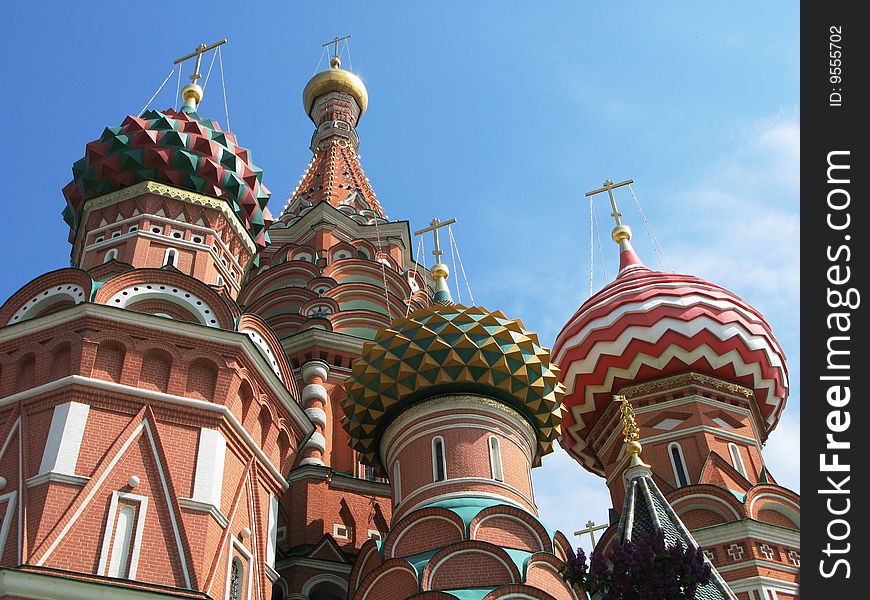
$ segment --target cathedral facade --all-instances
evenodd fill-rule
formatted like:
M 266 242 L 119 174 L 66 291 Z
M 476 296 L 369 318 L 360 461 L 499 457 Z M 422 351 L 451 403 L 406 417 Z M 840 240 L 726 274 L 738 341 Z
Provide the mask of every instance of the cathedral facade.
M 704 597 L 773 600 L 799 596 L 799 497 L 775 483 L 760 450 L 786 404 L 788 381 L 784 355 L 763 317 L 735 294 L 694 277 L 653 272 L 634 254 L 627 226 L 613 230 L 622 254 L 618 277 L 578 309 L 549 350 L 522 322 L 497 310 L 454 304 L 446 284 L 450 269 L 439 262 L 428 271 L 414 261 L 409 222 L 389 220 L 360 164 L 358 126 L 369 104 L 365 84 L 335 58 L 303 88 L 303 109 L 314 125 L 311 159 L 281 214 L 271 215 L 262 172 L 232 134 L 196 111 L 204 93 L 195 80 L 182 90 L 182 109 L 148 110 L 105 129 L 72 167 L 73 179 L 64 189 L 72 266 L 38 276 L 0 306 L 0 598 L 190 598 L 238 600 L 437 599 L 575 599 L 580 596 L 558 574 L 573 544 L 538 518 L 531 471 L 559 442 L 584 468 L 601 476 L 611 491 L 614 519 L 600 542 L 605 547 L 643 527 L 662 530 L 670 541 L 701 546 L 715 571 Z M 635 406 L 644 453 L 623 442 L 616 395 Z

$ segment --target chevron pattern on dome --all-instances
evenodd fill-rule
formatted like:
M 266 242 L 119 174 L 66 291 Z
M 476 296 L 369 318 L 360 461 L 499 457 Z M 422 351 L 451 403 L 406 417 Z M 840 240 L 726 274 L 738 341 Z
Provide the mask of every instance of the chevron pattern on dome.
M 526 331 L 521 321 L 507 318 L 501 311 L 491 312 L 481 307 L 454 306 L 433 305 L 419 310 L 379 331 L 374 340 L 363 347 L 362 355 L 354 362 L 352 375 L 346 383 L 347 397 L 341 402 L 345 415 L 343 425 L 350 437 L 353 447 L 362 454 L 364 462 L 382 470 L 378 453 L 379 437 L 390 421 L 404 408 L 423 399 L 441 393 L 478 391 L 499 399 L 522 413 L 536 430 L 538 441 L 536 460 L 552 450 L 553 441 L 559 436 L 563 412 L 562 400 L 563 392 L 558 367 L 550 362 L 549 350 L 540 346 L 536 333 Z
M 262 183 L 262 171 L 251 162 L 250 151 L 237 145 L 233 133 L 222 131 L 216 122 L 201 118 L 191 109 L 185 107 L 178 111 L 146 111 L 140 117 L 128 116 L 119 127 L 107 127 L 100 138 L 87 144 L 85 156 L 72 166 L 73 180 L 62 189 L 67 202 L 63 215 L 71 230 L 71 240 L 75 235 L 85 203 L 89 199 L 147 180 L 159 182 L 226 200 L 258 246 L 262 248 L 268 243 L 267 227 L 273 222 L 266 206 L 271 194 Z
M 760 313 L 745 301 L 726 289 L 693 276 L 658 272 L 643 268 L 623 273 L 584 303 L 559 333 L 554 344 L 553 355 L 562 369 L 561 376 L 566 389 L 563 447 L 588 470 L 604 476 L 603 462 L 587 444 L 586 438 L 612 400 L 612 394 L 622 387 L 690 371 L 694 371 L 738 384 L 750 389 L 765 426 L 762 439 L 775 427 L 785 406 L 788 394 L 788 375 L 785 355 L 768 324 Z

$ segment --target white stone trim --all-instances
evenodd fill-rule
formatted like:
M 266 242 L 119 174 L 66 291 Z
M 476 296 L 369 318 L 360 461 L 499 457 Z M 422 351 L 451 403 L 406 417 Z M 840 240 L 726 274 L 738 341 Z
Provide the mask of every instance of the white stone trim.
M 668 456 L 672 467 L 675 478 L 675 487 L 680 488 L 692 485 L 692 481 L 688 471 L 688 467 L 686 463 L 682 448 L 679 442 L 675 441 L 668 444 L 667 449 Z M 680 463 L 681 473 L 674 458 L 673 448 L 677 450 L 678 457 Z M 685 485 L 681 484 L 680 479 L 680 473 L 684 476 L 686 483 Z
M 134 440 L 138 438 L 143 431 L 147 434 L 164 493 L 179 555 L 182 571 L 186 586 L 190 588 L 190 580 L 187 566 L 187 562 L 182 545 L 174 511 L 172 507 L 172 499 L 169 494 L 164 472 L 156 448 L 152 433 L 147 421 L 143 420 L 134 430 L 118 451 L 77 509 L 73 516 L 48 548 L 36 562 L 36 566 L 43 566 L 53 552 L 61 542 L 101 488 L 103 483 L 108 477 Z
M 392 474 L 390 481 L 394 504 L 397 506 L 402 502 L 402 495 L 401 472 L 400 461 L 397 459 L 393 465 Z
M 119 501 L 122 498 L 139 504 L 130 542 L 132 543 L 129 558 L 129 568 L 123 579 L 135 580 L 137 571 L 142 538 L 148 505 L 148 497 L 119 491 L 115 491 L 112 495 L 109 513 L 106 521 L 98 569 L 98 575 L 108 576 L 108 569 L 111 568 L 110 562 L 109 551 L 113 538 L 112 533 L 115 528 Z
M 538 542 L 541 551 L 550 552 L 549 546 L 554 546 L 554 544 L 545 544 L 536 530 L 526 522 L 516 516 L 504 513 L 495 513 L 486 516 L 478 521 L 474 529 L 471 533 L 471 539 L 477 539 L 477 533 L 480 528 L 487 520 L 498 517 L 499 518 L 505 518 L 517 522 L 534 535 Z
M 144 300 L 153 299 L 164 300 L 183 308 L 188 309 L 199 318 L 199 324 L 211 328 L 221 328 L 213 307 L 204 300 L 183 287 L 169 284 L 143 282 L 129 285 L 115 293 L 106 301 L 106 305 L 123 309 L 133 303 Z
M 320 400 L 325 406 L 328 402 L 328 394 L 326 388 L 320 384 L 307 384 L 302 390 L 300 394 L 300 401 L 304 404 L 312 400 Z
M 502 557 L 495 553 L 478 548 L 468 549 L 455 551 L 444 557 L 431 569 L 426 585 L 426 589 L 432 589 L 432 582 L 437 572 L 444 563 L 463 554 L 476 553 L 480 553 L 489 555 L 496 559 L 499 563 L 503 565 L 512 578 L 511 584 L 519 583 L 514 579 L 514 571 L 517 569 L 512 569 L 505 561 Z
M 250 551 L 233 535 L 231 534 L 229 548 L 227 554 L 227 561 L 226 580 L 224 598 L 229 598 L 229 594 L 231 578 L 231 569 L 234 556 L 234 549 L 238 551 L 246 561 L 248 565 L 243 565 L 245 572 L 243 573 L 247 589 L 242 596 L 243 600 L 252 600 L 250 595 L 252 584 L 254 577 L 254 558 Z
M 281 373 L 279 365 L 274 353 L 271 347 L 259 333 L 253 329 L 249 328 L 239 329 L 239 333 L 245 333 L 263 353 L 273 371 L 279 379 L 283 382 L 283 377 Z
M 72 385 L 81 385 L 154 401 L 160 401 L 195 408 L 206 411 L 220 413 L 243 440 L 248 448 L 263 462 L 267 469 L 286 490 L 288 483 L 277 468 L 263 452 L 257 444 L 227 407 L 209 402 L 143 389 L 108 381 L 90 378 L 78 375 L 71 375 L 0 399 L 0 406 L 19 402 L 25 399 Z
M 50 482 L 61 483 L 82 487 L 90 481 L 91 477 L 64 474 L 60 473 L 49 472 L 36 475 L 25 480 L 25 483 L 28 488 Z
M 487 444 L 491 470 L 491 475 L 493 480 L 502 482 L 505 480 L 502 456 L 501 451 L 500 440 L 498 436 L 494 435 L 488 436 Z
M 780 571 L 795 574 L 800 572 L 800 568 L 771 561 L 759 559 L 748 559 L 733 563 L 721 566 L 716 568 L 720 573 L 727 572 L 744 568 L 748 566 L 759 567 L 767 569 Z
M 268 539 L 266 546 L 266 566 L 274 569 L 275 561 L 278 526 L 278 498 L 274 495 L 269 495 L 269 510 L 267 524 Z
M 301 368 L 302 379 L 306 382 L 308 382 L 315 376 L 322 378 L 320 379 L 325 382 L 327 380 L 330 368 L 326 362 L 318 360 L 309 360 Z
M 496 433 L 518 445 L 531 461 L 532 449 L 537 447 L 537 436 L 524 417 L 504 404 L 497 409 L 482 401 L 475 401 L 473 397 L 440 397 L 438 402 L 428 402 L 414 406 L 412 410 L 399 414 L 384 431 L 379 447 L 380 454 L 387 463 L 408 444 L 422 436 L 439 431 L 455 428 L 455 424 L 437 427 L 432 426 L 439 423 L 455 421 L 462 418 L 475 419 L 481 423 L 473 424 L 465 420 L 462 424 L 462 428 L 477 428 Z M 407 422 L 421 419 L 433 413 L 446 411 L 452 413 L 433 419 L 426 419 L 410 427 Z M 484 412 L 494 416 L 475 414 L 461 415 L 457 414 L 463 409 Z M 522 435 L 527 447 L 517 442 L 516 437 L 518 431 Z M 417 434 L 413 439 L 406 439 Z
M 318 584 L 324 582 L 332 583 L 340 587 L 343 591 L 347 592 L 348 582 L 345 580 L 337 576 L 329 574 L 319 574 L 308 580 L 303 586 L 301 592 L 307 598 L 312 589 Z
M 534 501 L 523 493 L 518 489 L 506 483 L 495 481 L 489 478 L 483 477 L 464 477 L 460 478 L 446 479 L 443 481 L 437 481 L 421 486 L 406 496 L 404 500 L 406 501 L 420 494 L 428 491 L 437 487 L 441 487 L 447 484 L 451 485 L 458 482 L 467 483 L 481 483 L 509 490 L 527 502 L 530 506 L 535 506 Z M 503 496 L 486 492 L 475 492 L 479 495 L 486 497 L 492 496 L 500 498 L 505 498 Z M 510 500 L 510 504 L 517 505 L 517 500 Z M 430 499 L 425 502 L 435 501 Z M 456 495 L 451 493 L 451 496 Z
M 39 470 L 40 475 L 51 473 L 67 475 L 76 475 L 75 471 L 90 408 L 88 404 L 76 402 L 68 402 L 54 406 L 52 418 Z
M 179 506 L 187 509 L 210 514 L 219 524 L 224 530 L 229 524 L 227 517 L 216 507 L 213 504 L 201 502 L 190 498 L 179 498 L 178 501 Z
M 33 313 L 36 308 L 43 305 L 52 303 L 59 297 L 65 297 L 71 299 L 75 304 L 79 304 L 89 299 L 85 295 L 85 290 L 80 286 L 76 284 L 61 284 L 45 289 L 40 290 L 37 294 L 17 310 L 6 324 L 8 325 L 29 320 L 24 318 Z
M 157 597 L 169 597 L 165 594 L 141 589 L 125 587 L 120 585 L 107 585 L 106 583 L 67 578 L 53 575 L 0 567 L 0 595 L 5 595 L 26 598 L 33 598 L 59 600 L 153 600 Z
M 696 433 L 706 433 L 727 439 L 743 442 L 761 451 L 761 447 L 758 441 L 762 436 L 756 427 L 757 423 L 750 410 L 694 394 L 670 400 L 671 401 L 660 402 L 636 408 L 635 412 L 638 417 L 648 413 L 657 413 L 688 404 L 703 404 L 723 410 L 737 413 L 747 417 L 753 436 L 746 436 L 722 429 L 714 428 L 707 425 L 701 425 L 673 431 L 643 438 L 645 444 L 669 439 L 674 437 L 685 436 Z M 623 444 L 622 437 L 619 428 L 613 428 L 602 446 L 601 454 L 607 454 L 614 443 Z
M 196 458 L 192 500 L 214 506 L 220 513 L 223 485 L 227 442 L 219 429 L 200 428 L 200 432 Z
M 743 458 L 740 452 L 740 448 L 734 442 L 729 442 L 728 447 L 732 465 L 744 478 L 748 478 L 747 472 Z
M 679 516 L 690 510 L 699 509 L 708 510 L 726 518 L 730 518 L 734 520 L 738 520 L 742 518 L 735 509 L 723 499 L 711 494 L 692 494 L 675 499 L 670 503 Z M 725 507 L 729 512 L 729 514 L 723 514 L 710 506 L 711 501 L 718 507 Z M 688 500 L 704 499 L 701 503 L 687 505 L 683 506 Z
M 436 483 L 446 482 L 449 478 L 447 470 L 446 450 L 446 444 L 442 436 L 438 435 L 432 438 L 431 443 L 432 472 L 433 476 L 433 482 Z M 438 471 L 440 465 L 443 478 L 439 478 Z M 441 455 L 439 459 L 437 450 L 440 446 Z
M 180 321 L 171 321 L 145 313 L 134 312 L 98 304 L 83 303 L 75 307 L 11 327 L 0 328 L 0 342 L 10 338 L 17 338 L 50 328 L 82 315 L 88 315 L 127 325 L 133 324 L 176 335 L 186 335 L 213 343 L 221 343 L 237 347 L 253 362 L 259 365 L 264 375 L 264 380 L 273 398 L 277 399 L 292 416 L 303 431 L 302 439 L 315 429 L 280 378 L 269 376 L 272 371 L 262 354 L 252 346 L 250 339 L 245 335 L 216 328 L 205 328 L 201 325 Z M 10 398 L 23 398 L 29 390 L 0 399 L 0 407 L 10 402 Z
M 432 504 L 444 500 L 456 498 L 476 497 L 490 499 L 497 499 L 508 505 L 513 506 L 531 514 L 536 517 L 536 513 L 531 513 L 528 508 L 523 506 L 513 499 L 494 493 L 463 490 L 458 490 L 455 492 L 450 492 L 430 497 L 416 503 L 409 508 L 403 508 L 402 511 L 403 516 L 409 514 L 420 507 Z M 455 482 L 468 481 L 468 479 L 455 479 L 450 482 Z M 494 483 L 490 480 L 484 479 L 476 481 L 484 481 L 490 483 Z M 535 506 L 534 502 L 529 505 Z M 404 499 L 407 503 L 408 498 Z M 514 491 L 513 488 L 508 488 Z
M 312 448 L 320 452 L 321 454 L 325 452 L 326 448 L 326 440 L 322 433 L 315 431 L 309 438 L 304 445 L 303 449 L 308 449 Z
M 6 507 L 2 514 L 2 526 L 0 526 L 0 555 L 4 554 L 9 531 L 11 527 L 14 514 L 17 502 L 18 492 L 16 489 L 0 496 L 0 505 L 6 500 Z
M 305 413 L 314 424 L 318 425 L 323 428 L 325 428 L 327 421 L 327 417 L 326 413 L 323 409 L 314 407 L 310 407 L 305 409 Z
M 692 534 L 700 546 L 706 547 L 749 537 L 776 543 L 795 548 L 800 548 L 800 531 L 749 519 L 745 519 L 737 521 L 710 526 L 694 530 Z
M 461 540 L 466 540 L 465 530 L 463 526 L 451 519 L 447 517 L 439 515 L 429 515 L 424 517 L 415 519 L 412 525 L 403 528 L 399 533 L 395 540 L 391 542 L 391 550 L 389 558 L 396 558 L 395 550 L 399 545 L 403 537 L 409 532 L 416 529 L 419 524 L 429 520 L 438 521 L 443 521 L 447 522 L 459 531 Z

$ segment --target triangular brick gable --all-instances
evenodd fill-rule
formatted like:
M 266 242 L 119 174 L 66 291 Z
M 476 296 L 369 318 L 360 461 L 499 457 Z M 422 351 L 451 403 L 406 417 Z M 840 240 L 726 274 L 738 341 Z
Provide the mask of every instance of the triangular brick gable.
M 0 492 L 0 559 L 5 565 L 18 563 L 18 525 L 14 515 L 19 507 L 20 499 L 18 491 L 19 483 L 19 446 L 21 442 L 21 422 L 17 405 L 6 417 L 5 421 L 0 428 L 0 471 L 6 479 L 7 487 Z
M 715 485 L 722 488 L 738 491 L 747 492 L 753 485 L 744 477 L 727 461 L 717 453 L 711 450 L 702 468 L 698 483 Z
M 334 562 L 348 563 L 349 561 L 331 535 L 326 534 L 318 544 L 308 553 L 307 557 L 309 558 Z
M 149 569 L 164 576 L 172 572 L 176 587 L 191 588 L 185 537 L 169 474 L 161 457 L 161 445 L 153 424 L 153 413 L 146 407 L 139 412 L 116 440 L 103 462 L 87 484 L 80 490 L 67 513 L 32 553 L 30 560 L 40 566 L 91 571 L 95 565 L 85 565 L 83 561 L 99 560 L 113 492 L 120 491 L 148 497 L 142 543 L 148 545 L 148 565 L 140 565 L 136 579 L 149 582 Z M 133 475 L 139 477 L 139 484 L 133 489 L 128 484 L 128 478 Z

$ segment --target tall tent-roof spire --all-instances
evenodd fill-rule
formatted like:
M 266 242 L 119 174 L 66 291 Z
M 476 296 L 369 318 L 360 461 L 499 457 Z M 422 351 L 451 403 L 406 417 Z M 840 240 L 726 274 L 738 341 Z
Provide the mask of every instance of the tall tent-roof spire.
M 362 167 L 358 151 L 359 138 L 355 128 L 368 107 L 368 91 L 361 77 L 343 68 L 338 52 L 338 44 L 351 36 L 335 37 L 323 46 L 335 45 L 329 68 L 315 74 L 307 83 L 302 94 L 303 108 L 316 127 L 310 146 L 313 156 L 287 203 L 281 217 L 286 220 L 297 216 L 306 209 L 323 201 L 351 215 L 359 215 L 367 219 L 387 217 Z
M 679 516 L 658 487 L 654 480 L 650 465 L 645 464 L 640 458 L 642 447 L 634 411 L 625 395 L 613 395 L 613 401 L 620 403 L 620 415 L 626 452 L 631 458 L 623 474 L 624 483 L 627 491 L 615 537 L 622 542 L 629 542 L 641 533 L 650 534 L 662 534 L 668 547 L 677 544 L 698 549 L 699 545 Z M 705 556 L 704 560 L 711 565 L 711 578 L 709 582 L 700 586 L 695 594 L 699 600 L 738 600 L 716 569 Z

